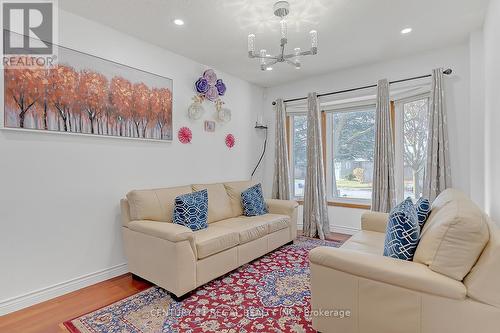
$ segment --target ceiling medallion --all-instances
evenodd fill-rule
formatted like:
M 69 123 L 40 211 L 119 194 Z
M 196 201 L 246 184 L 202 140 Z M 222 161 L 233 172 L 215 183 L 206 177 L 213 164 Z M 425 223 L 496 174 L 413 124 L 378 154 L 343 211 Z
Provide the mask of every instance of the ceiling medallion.
M 279 62 L 285 62 L 293 66 L 297 69 L 301 69 L 301 56 L 313 55 L 317 55 L 318 46 L 317 31 L 314 30 L 310 31 L 311 45 L 311 49 L 307 51 L 303 51 L 299 48 L 295 48 L 293 53 L 285 54 L 285 47 L 287 43 L 287 23 L 286 18 L 289 13 L 290 7 L 288 1 L 279 1 L 274 4 L 273 11 L 274 9 L 274 15 L 280 18 L 281 32 L 281 39 L 280 43 L 281 51 L 279 55 L 269 55 L 265 49 L 261 49 L 258 54 L 255 51 L 255 35 L 253 34 L 248 35 L 248 54 L 250 58 L 260 58 L 260 66 L 261 70 L 272 70 L 272 65 L 273 65 Z

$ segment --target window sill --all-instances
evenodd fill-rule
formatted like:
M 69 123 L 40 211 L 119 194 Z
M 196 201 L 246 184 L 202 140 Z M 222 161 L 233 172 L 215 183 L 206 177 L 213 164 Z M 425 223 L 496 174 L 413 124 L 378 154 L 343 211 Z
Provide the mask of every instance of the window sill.
M 357 209 L 363 209 L 368 210 L 372 209 L 370 204 L 358 203 L 343 202 L 337 201 L 333 201 L 329 200 L 328 202 L 328 206 L 339 207 Z M 304 201 L 300 199 L 296 199 L 296 201 L 300 204 L 298 205 L 303 205 Z

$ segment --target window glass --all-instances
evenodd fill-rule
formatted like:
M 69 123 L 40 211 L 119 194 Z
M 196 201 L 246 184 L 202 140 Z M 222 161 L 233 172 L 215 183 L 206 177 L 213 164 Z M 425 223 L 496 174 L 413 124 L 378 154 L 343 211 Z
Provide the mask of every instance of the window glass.
M 306 152 L 307 128 L 307 115 L 296 115 L 291 118 L 292 124 L 292 141 L 293 147 L 292 152 L 293 164 L 292 162 L 293 185 L 293 197 L 304 197 L 304 188 L 307 164 Z
M 371 200 L 373 175 L 373 160 L 375 137 L 375 112 L 374 107 L 365 107 L 350 111 L 341 111 L 330 114 L 333 118 L 332 125 L 332 153 L 333 157 L 332 194 L 334 198 L 360 199 Z
M 404 162 L 403 166 L 404 184 L 404 197 L 410 197 L 417 199 L 422 196 L 422 191 L 427 152 L 428 124 L 428 107 L 429 99 L 425 98 L 409 102 L 403 104 L 403 154 Z

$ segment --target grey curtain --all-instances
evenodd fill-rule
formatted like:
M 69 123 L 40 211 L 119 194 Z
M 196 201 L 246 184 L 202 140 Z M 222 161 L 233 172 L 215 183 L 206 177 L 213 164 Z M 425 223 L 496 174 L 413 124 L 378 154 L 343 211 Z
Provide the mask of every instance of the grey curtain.
M 307 168 L 305 180 L 304 202 L 303 223 L 304 235 L 310 237 L 318 237 L 325 240 L 325 235 L 329 234 L 330 230 L 329 225 L 327 200 L 325 186 L 325 178 L 322 149 L 320 112 L 316 93 L 310 93 L 308 96 L 307 136 Z
M 275 155 L 274 172 L 272 194 L 272 198 L 286 200 L 290 200 L 290 187 L 289 164 L 286 129 L 286 116 L 285 105 L 282 99 L 277 99 L 275 109 L 276 114 L 275 137 Z
M 394 156 L 393 135 L 391 123 L 389 85 L 388 79 L 378 81 L 377 92 L 375 131 L 374 165 L 373 180 L 372 203 L 372 210 L 382 212 L 389 212 L 395 205 L 396 198 L 395 191 L 394 166 Z
M 432 77 L 431 96 L 429 108 L 429 131 L 427 147 L 427 160 L 426 164 L 423 188 L 423 195 L 432 202 L 443 190 L 451 186 L 451 173 L 449 153 L 449 144 L 447 126 L 447 118 L 444 100 L 443 73 L 442 68 L 432 70 Z

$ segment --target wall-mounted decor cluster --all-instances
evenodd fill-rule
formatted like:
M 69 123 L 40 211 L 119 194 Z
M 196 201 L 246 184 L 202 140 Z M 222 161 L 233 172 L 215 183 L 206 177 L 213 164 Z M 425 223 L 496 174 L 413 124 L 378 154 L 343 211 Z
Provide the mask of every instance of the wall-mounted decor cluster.
M 172 141 L 172 80 L 168 78 L 123 65 L 67 48 L 54 45 L 58 50 L 58 64 L 52 67 L 31 69 L 6 68 L 4 72 L 4 126 L 8 128 L 95 135 Z
M 231 111 L 223 106 L 224 103 L 221 97 L 225 94 L 227 89 L 225 84 L 222 79 L 218 79 L 216 73 L 211 69 L 207 69 L 203 74 L 195 83 L 195 90 L 197 94 L 193 98 L 193 102 L 188 109 L 188 117 L 193 120 L 197 120 L 201 118 L 205 111 L 202 104 L 205 100 L 214 103 L 217 114 L 216 115 L 216 119 L 221 122 L 229 122 L 231 119 Z

